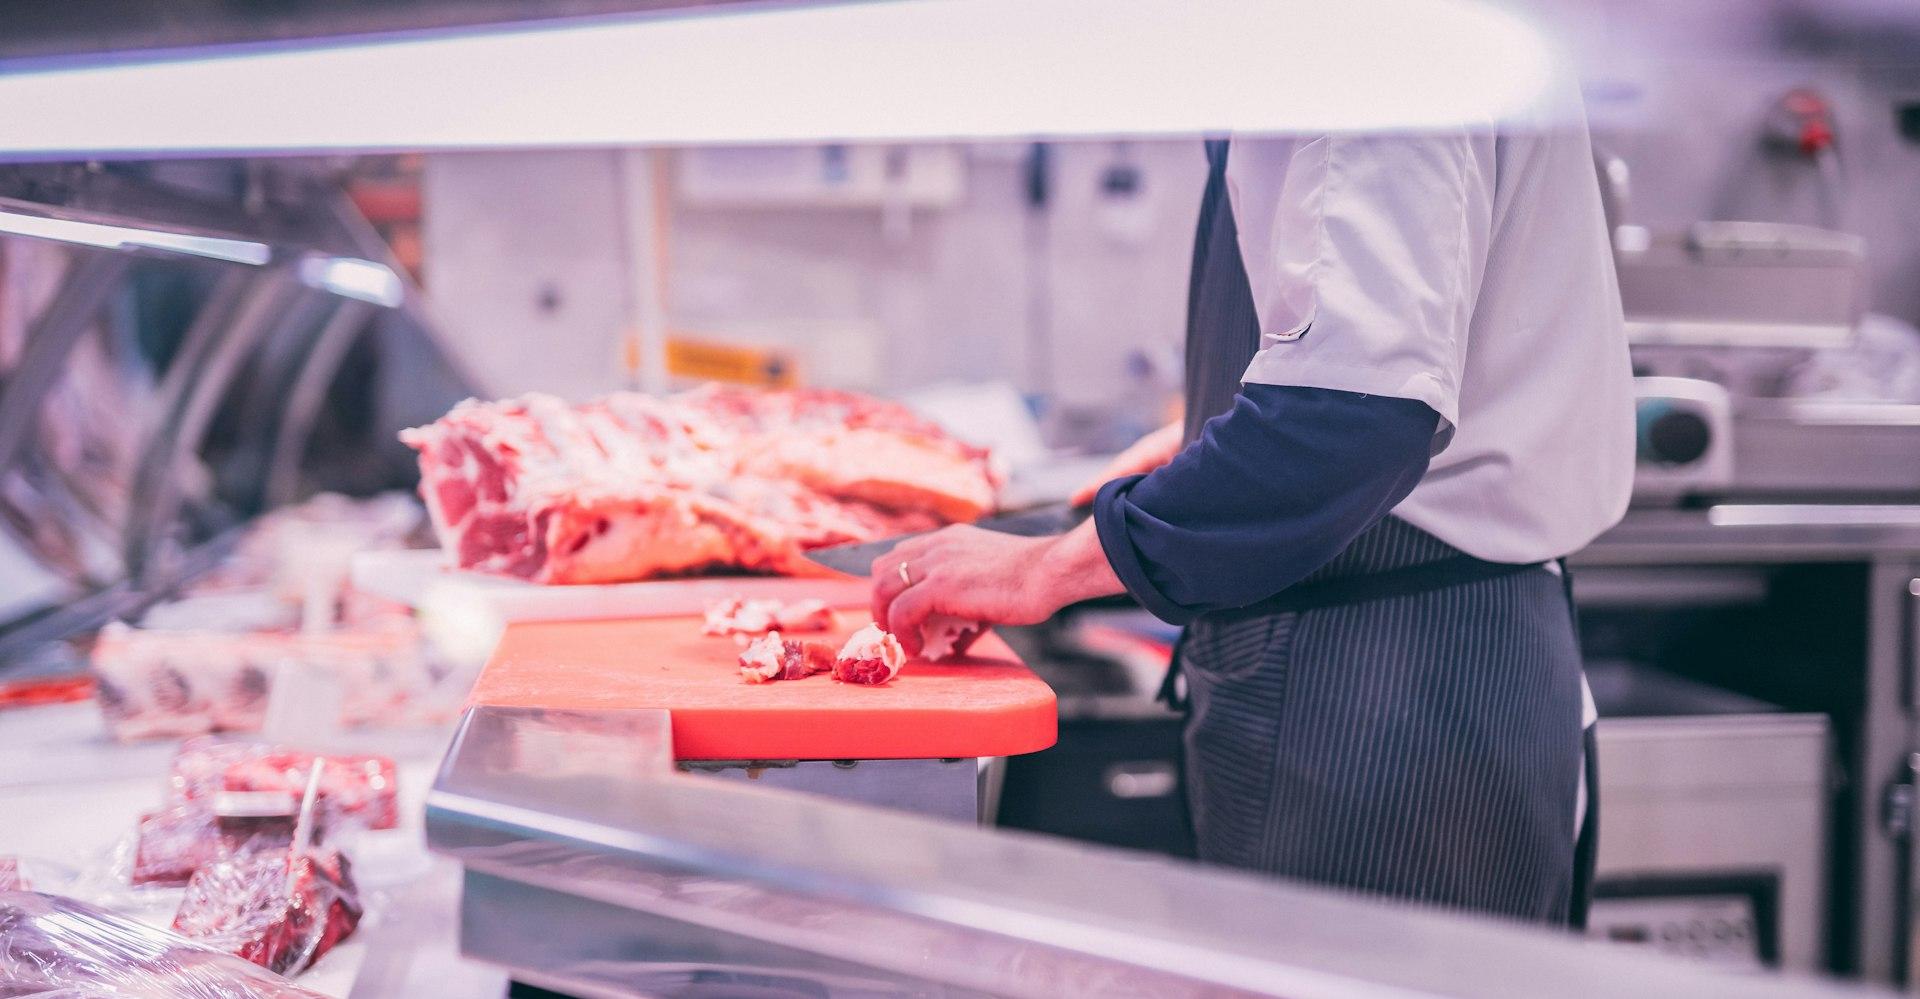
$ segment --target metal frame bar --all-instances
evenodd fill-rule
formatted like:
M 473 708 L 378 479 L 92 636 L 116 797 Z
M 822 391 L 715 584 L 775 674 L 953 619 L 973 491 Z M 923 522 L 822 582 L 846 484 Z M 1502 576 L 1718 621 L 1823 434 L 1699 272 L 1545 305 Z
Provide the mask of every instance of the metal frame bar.
M 1859 974 L 1876 981 L 1901 981 L 1907 935 L 1914 932 L 1905 898 L 1900 896 L 1908 859 L 1903 852 L 1909 845 L 1886 824 L 1886 792 L 1907 777 L 1908 760 L 1915 747 L 1914 720 L 1908 692 L 1917 656 L 1909 633 L 1910 583 L 1920 571 L 1913 562 L 1886 558 L 1871 563 L 1865 594 L 1868 631 L 1860 728 L 1854 735 L 1859 766 L 1850 827 L 1856 846 L 1852 871 L 1854 924 L 1851 958 Z
M 296 501 L 300 483 L 300 460 L 327 394 L 350 348 L 367 326 L 376 310 L 370 304 L 341 298 L 315 337 L 288 393 L 269 454 L 263 499 L 268 508 Z
M 8 373 L 0 397 L 0 474 L 11 470 L 20 450 L 32 436 L 43 400 L 56 381 L 64 364 L 132 262 L 126 255 L 100 252 L 78 252 L 71 270 L 32 328 L 19 359 Z
M 396 311 L 424 335 L 440 354 L 440 360 L 466 385 L 478 385 L 478 380 L 457 356 L 447 350 L 434 331 L 438 328 L 427 310 L 424 297 L 408 271 L 370 222 L 363 216 L 344 191 L 335 190 L 323 206 L 327 220 L 337 231 L 338 237 L 352 252 L 365 259 L 384 264 L 400 279 L 404 297 Z
M 233 436 L 220 456 L 223 496 L 240 514 L 250 515 L 265 508 L 264 496 L 292 389 L 308 366 L 316 344 L 345 299 L 316 293 L 304 293 L 289 298 L 287 307 L 260 338 L 244 361 L 244 384 L 234 383 L 230 406 Z
M 229 323 L 211 322 L 203 326 L 198 319 L 163 385 L 164 416 L 135 474 L 130 519 L 125 540 L 130 577 L 137 586 L 153 579 L 165 527 L 173 522 L 181 504 L 179 466 L 200 443 L 218 405 L 244 361 L 273 323 L 279 321 L 290 299 L 304 292 L 286 267 L 273 267 L 242 276 L 246 283 Z

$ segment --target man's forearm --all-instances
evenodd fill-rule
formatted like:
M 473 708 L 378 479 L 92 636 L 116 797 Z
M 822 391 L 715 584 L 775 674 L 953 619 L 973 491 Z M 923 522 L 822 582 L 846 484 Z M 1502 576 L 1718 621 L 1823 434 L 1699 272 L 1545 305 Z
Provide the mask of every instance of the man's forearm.
M 1236 398 L 1233 410 L 1208 422 L 1201 438 L 1153 474 L 1110 481 L 1095 498 L 1093 522 L 1110 570 L 1146 609 L 1170 623 L 1184 623 L 1206 612 L 1248 606 L 1297 582 L 1326 562 L 1409 493 L 1425 472 L 1439 415 L 1419 401 L 1314 388 L 1248 384 Z
M 1093 522 L 1089 520 L 1065 534 L 1050 540 L 1040 549 L 1033 576 L 1036 588 L 1035 601 L 1055 609 L 1085 600 L 1122 593 L 1125 588 L 1105 555 Z

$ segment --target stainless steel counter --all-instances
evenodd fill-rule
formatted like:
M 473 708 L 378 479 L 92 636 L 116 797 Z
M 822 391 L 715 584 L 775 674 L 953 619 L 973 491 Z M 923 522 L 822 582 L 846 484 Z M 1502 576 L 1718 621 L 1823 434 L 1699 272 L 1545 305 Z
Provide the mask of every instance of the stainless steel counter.
M 1725 503 L 1698 509 L 1633 509 L 1621 522 L 1572 559 L 1575 566 L 1600 565 L 1719 562 L 1868 561 L 1888 556 L 1920 555 L 1920 505 L 1867 504 Z
M 675 771 L 668 757 L 668 719 L 663 712 L 556 713 L 481 708 L 469 714 L 428 799 L 429 844 L 466 865 L 463 944 L 470 954 L 508 965 L 530 983 L 586 995 L 780 993 L 782 987 L 832 995 L 1167 996 L 1541 996 L 1830 996 L 1872 994 L 1808 980 L 1732 973 L 1583 941 L 1562 933 L 1391 905 L 1167 859 L 938 820 Z

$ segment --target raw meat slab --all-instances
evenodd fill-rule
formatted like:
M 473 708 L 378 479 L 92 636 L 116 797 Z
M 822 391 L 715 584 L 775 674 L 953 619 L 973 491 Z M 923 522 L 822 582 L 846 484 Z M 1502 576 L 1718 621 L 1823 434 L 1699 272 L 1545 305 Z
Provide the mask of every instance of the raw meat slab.
M 837 682 L 826 675 L 762 684 L 744 683 L 737 665 L 741 646 L 730 637 L 702 635 L 700 618 L 692 616 L 635 620 L 511 624 L 477 682 L 469 704 L 571 710 L 664 708 L 671 712 L 675 756 L 686 760 L 949 758 L 1024 754 L 1049 747 L 1056 738 L 1057 710 L 1053 693 L 995 634 L 984 635 L 963 659 L 948 663 L 909 662 L 892 682 L 872 688 Z M 864 612 L 847 612 L 831 635 L 809 636 L 836 645 L 871 620 Z
M 553 584 L 609 583 L 734 568 L 760 574 L 815 576 L 821 572 L 804 554 L 808 549 L 874 539 L 977 518 L 991 509 L 1000 479 L 986 450 L 964 443 L 896 402 L 824 389 L 753 391 L 711 386 L 664 398 L 623 391 L 575 405 L 537 393 L 490 403 L 467 399 L 434 423 L 402 432 L 401 439 L 419 452 L 422 494 L 437 536 L 463 567 Z

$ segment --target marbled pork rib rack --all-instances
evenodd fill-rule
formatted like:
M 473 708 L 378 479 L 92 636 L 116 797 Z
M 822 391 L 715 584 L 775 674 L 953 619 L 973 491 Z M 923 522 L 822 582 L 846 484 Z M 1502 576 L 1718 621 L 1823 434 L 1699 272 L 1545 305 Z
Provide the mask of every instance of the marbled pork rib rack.
M 421 454 L 422 490 L 435 530 L 460 567 L 553 583 L 615 582 L 717 569 L 794 575 L 819 573 L 802 555 L 810 548 L 872 539 L 977 518 L 991 509 L 998 481 L 985 452 L 954 439 L 900 405 L 850 393 L 815 390 L 764 392 L 709 387 L 664 399 L 622 392 L 576 406 L 537 393 L 499 402 L 463 401 L 439 421 L 401 434 Z

